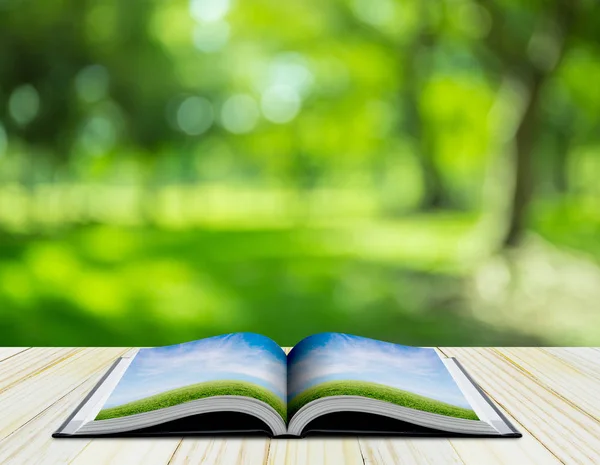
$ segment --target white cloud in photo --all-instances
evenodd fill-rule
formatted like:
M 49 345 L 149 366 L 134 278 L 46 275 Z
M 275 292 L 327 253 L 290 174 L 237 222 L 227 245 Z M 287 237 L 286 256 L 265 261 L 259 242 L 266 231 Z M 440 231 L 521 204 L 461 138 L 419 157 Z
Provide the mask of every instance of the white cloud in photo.
M 322 335 L 317 335 L 304 341 L 297 347 L 298 351 L 292 355 L 293 362 L 290 366 L 288 393 L 290 399 L 308 388 L 324 382 L 336 380 L 351 380 L 373 382 L 397 388 L 454 405 L 471 408 L 434 349 L 428 349 L 407 347 L 344 334 L 327 333 Z
M 270 390 L 285 401 L 287 393 L 286 362 L 284 353 L 274 342 L 263 336 L 247 333 L 238 333 L 162 348 L 141 349 L 105 405 L 106 408 L 120 405 L 174 389 L 201 382 L 217 380 L 242 380 L 258 384 Z

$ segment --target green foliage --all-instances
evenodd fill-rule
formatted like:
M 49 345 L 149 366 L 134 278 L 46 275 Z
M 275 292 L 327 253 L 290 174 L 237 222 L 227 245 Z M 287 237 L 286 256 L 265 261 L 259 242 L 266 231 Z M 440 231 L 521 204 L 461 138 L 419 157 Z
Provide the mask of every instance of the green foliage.
M 0 0 L 0 327 L 5 345 L 160 344 L 252 327 L 290 345 L 314 331 L 341 330 L 412 344 L 530 344 L 593 341 L 600 326 L 581 322 L 581 330 L 550 335 L 529 324 L 529 297 L 542 295 L 533 288 L 511 296 L 513 270 L 482 278 L 479 272 L 507 242 L 506 231 L 516 223 L 515 244 L 537 232 L 571 258 L 571 249 L 585 255 L 592 276 L 598 265 L 597 206 L 600 151 L 600 86 L 600 18 L 595 1 L 426 0 L 307 0 L 235 2 L 213 0 L 45 1 Z M 472 317 L 482 295 L 502 304 L 520 322 L 509 328 Z M 564 301 L 536 303 L 540 311 L 558 314 L 576 306 L 581 290 L 564 287 Z
M 205 382 L 183 387 L 118 406 L 101 410 L 94 420 L 103 420 L 122 417 L 156 410 L 169 407 L 204 398 L 224 395 L 249 397 L 260 400 L 273 408 L 286 420 L 286 405 L 280 398 L 267 389 L 249 382 L 228 380 Z
M 322 383 L 312 387 L 294 397 L 289 403 L 288 413 L 291 418 L 304 406 L 313 401 L 324 397 L 346 395 L 360 396 L 379 400 L 414 409 L 437 414 L 459 418 L 475 420 L 479 419 L 473 410 L 459 407 L 395 388 L 375 383 L 351 380 L 340 380 Z

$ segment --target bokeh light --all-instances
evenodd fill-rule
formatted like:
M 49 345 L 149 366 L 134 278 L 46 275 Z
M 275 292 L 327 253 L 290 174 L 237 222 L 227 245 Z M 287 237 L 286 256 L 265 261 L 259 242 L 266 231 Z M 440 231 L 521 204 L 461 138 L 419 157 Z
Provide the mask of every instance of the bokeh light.
M 229 97 L 225 102 L 221 110 L 221 121 L 224 128 L 235 134 L 247 133 L 253 130 L 256 126 L 260 117 L 260 113 L 257 102 L 251 96 L 244 94 L 239 94 Z
M 208 22 L 220 20 L 224 18 L 230 9 L 230 0 L 191 0 L 190 5 L 190 10 L 192 15 L 196 20 Z
M 80 141 L 83 150 L 88 153 L 95 155 L 102 155 L 114 145 L 116 141 L 116 130 L 114 126 L 113 121 L 105 116 L 99 115 L 90 118 L 84 125 L 81 132 Z
M 9 113 L 14 121 L 19 125 L 23 126 L 26 125 L 35 119 L 40 109 L 40 97 L 35 87 L 30 84 L 25 84 L 15 89 L 11 94 L 8 101 L 8 105 Z
M 220 50 L 227 44 L 230 29 L 229 24 L 225 21 L 218 20 L 213 22 L 204 23 L 196 25 L 193 34 L 193 42 L 196 48 L 201 51 L 207 53 L 212 53 Z
M 104 66 L 98 65 L 90 65 L 90 66 L 83 68 L 77 75 L 75 79 L 75 85 L 78 96 L 85 102 L 92 103 L 102 100 L 107 96 L 109 85 L 109 75 L 107 70 Z
M 314 81 L 314 78 L 306 59 L 299 53 L 290 52 L 277 55 L 274 59 L 270 62 L 266 82 L 269 87 L 282 86 L 288 86 L 301 96 L 306 96 L 309 92 Z
M 212 126 L 214 119 L 214 113 L 212 103 L 205 98 L 198 96 L 190 96 L 181 103 L 177 111 L 176 121 L 181 131 L 189 135 L 195 136 L 200 135 L 207 131 Z
M 288 123 L 296 117 L 301 108 L 301 99 L 297 91 L 293 87 L 285 85 L 276 85 L 268 88 L 262 95 L 261 102 L 261 108 L 265 118 L 274 123 L 281 124 Z
M 352 6 L 353 10 L 357 16 L 363 21 L 377 27 L 383 26 L 394 19 L 395 10 L 396 6 L 392 0 L 352 0 Z

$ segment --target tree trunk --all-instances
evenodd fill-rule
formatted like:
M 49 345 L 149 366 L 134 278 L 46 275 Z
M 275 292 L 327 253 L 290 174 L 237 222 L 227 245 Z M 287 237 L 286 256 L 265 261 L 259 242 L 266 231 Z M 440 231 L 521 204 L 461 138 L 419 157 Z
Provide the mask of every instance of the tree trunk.
M 432 134 L 426 129 L 422 112 L 419 103 L 424 79 L 430 75 L 430 66 L 424 62 L 435 43 L 435 37 L 423 30 L 417 35 L 405 55 L 403 75 L 404 85 L 404 91 L 401 96 L 405 119 L 404 126 L 407 133 L 412 137 L 414 150 L 420 165 L 423 188 L 423 194 L 420 206 L 422 210 L 436 209 L 450 205 L 450 200 L 444 180 L 435 159 L 435 142 Z
M 544 80 L 544 75 L 540 73 L 534 73 L 530 88 L 528 101 L 522 118 L 515 136 L 515 148 L 513 152 L 514 176 L 515 181 L 511 204 L 511 211 L 509 221 L 508 230 L 503 242 L 504 246 L 511 247 L 517 246 L 521 241 L 526 224 L 527 211 L 533 195 L 534 186 L 533 165 L 533 151 L 536 134 L 538 106 L 540 93 Z
M 518 73 L 529 77 L 521 80 L 528 90 L 528 98 L 525 109 L 515 135 L 515 148 L 512 153 L 514 170 L 514 188 L 511 194 L 511 206 L 507 230 L 501 242 L 502 247 L 514 247 L 520 243 L 526 226 L 527 211 L 534 192 L 533 159 L 533 152 L 538 126 L 538 110 L 541 90 L 546 80 L 558 66 L 563 58 L 567 41 L 575 23 L 579 2 L 578 0 L 555 0 L 550 4 L 554 11 L 545 19 L 540 17 L 539 27 L 544 27 L 543 21 L 549 21 L 556 27 L 546 33 L 559 34 L 554 38 L 559 41 L 555 63 L 534 63 L 523 53 L 529 44 L 524 42 L 520 48 L 516 43 L 507 42 L 509 21 L 502 9 L 495 2 L 488 0 L 478 0 L 479 5 L 490 13 L 492 19 L 490 31 L 486 39 L 487 47 L 497 55 L 500 65 L 497 74 L 504 74 L 504 70 L 508 70 L 509 74 Z
M 423 135 L 423 131 L 421 131 L 421 138 L 417 142 L 419 149 L 418 154 L 421 166 L 424 192 L 421 203 L 421 209 L 426 210 L 437 209 L 450 206 L 450 200 L 444 180 L 434 157 L 434 147 L 430 136 Z

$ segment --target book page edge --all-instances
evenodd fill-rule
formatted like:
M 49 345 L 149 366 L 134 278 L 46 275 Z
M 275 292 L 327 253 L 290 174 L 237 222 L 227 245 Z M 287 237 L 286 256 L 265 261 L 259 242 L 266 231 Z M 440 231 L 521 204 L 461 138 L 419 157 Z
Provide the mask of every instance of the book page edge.
M 500 435 L 522 435 L 502 413 L 476 382 L 472 379 L 465 369 L 456 358 L 452 357 L 442 358 L 442 361 L 452 376 L 458 387 L 469 402 L 471 406 L 479 418 L 497 430 Z
M 53 437 L 73 436 L 81 426 L 95 417 L 114 389 L 125 373 L 127 369 L 137 354 L 139 350 L 131 350 L 126 354 L 116 359 L 115 361 L 94 387 L 53 435 Z

